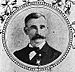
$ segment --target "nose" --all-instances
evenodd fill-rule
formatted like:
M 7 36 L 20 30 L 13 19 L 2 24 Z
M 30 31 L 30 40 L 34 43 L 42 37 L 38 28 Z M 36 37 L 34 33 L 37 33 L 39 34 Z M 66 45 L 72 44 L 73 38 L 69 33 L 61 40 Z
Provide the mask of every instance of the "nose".
M 38 28 L 36 31 L 36 33 L 40 35 L 41 34 L 41 30 Z

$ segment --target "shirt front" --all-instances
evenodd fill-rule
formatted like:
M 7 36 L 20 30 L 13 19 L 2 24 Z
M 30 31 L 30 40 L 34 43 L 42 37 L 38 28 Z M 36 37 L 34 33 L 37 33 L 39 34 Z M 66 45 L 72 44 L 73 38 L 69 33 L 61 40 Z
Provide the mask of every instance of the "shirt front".
M 30 51 L 29 58 L 31 61 L 32 59 L 37 53 L 35 51 L 32 51 L 31 53 Z M 40 51 L 46 42 L 44 40 L 44 42 L 37 46 L 37 48 L 38 46 Z M 30 44 L 29 43 L 29 47 L 33 48 L 34 47 Z M 41 54 L 38 55 L 41 56 Z

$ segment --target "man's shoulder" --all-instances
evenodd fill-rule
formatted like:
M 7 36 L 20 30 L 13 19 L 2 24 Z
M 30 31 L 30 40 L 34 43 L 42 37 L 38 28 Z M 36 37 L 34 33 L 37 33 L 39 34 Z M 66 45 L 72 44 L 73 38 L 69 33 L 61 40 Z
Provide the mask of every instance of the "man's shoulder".
M 61 52 L 51 47 L 50 46 L 49 52 L 50 50 L 49 54 L 51 51 L 54 56 L 55 57 L 59 57 L 61 54 Z
M 53 48 L 51 49 L 55 56 L 56 54 L 57 56 L 62 54 L 61 53 L 61 52 Z
M 26 54 L 27 53 L 29 48 L 28 45 L 27 46 L 19 50 L 17 50 L 13 53 L 15 56 L 20 55 Z
M 18 50 L 13 53 L 15 56 L 16 57 L 20 60 L 24 62 L 27 62 L 28 60 L 28 50 L 29 50 L 28 46 L 27 46 L 23 48 L 19 50 Z
M 58 56 L 61 55 L 61 52 L 55 49 L 47 44 L 48 49 L 48 53 L 51 54 L 51 52 L 54 56 Z

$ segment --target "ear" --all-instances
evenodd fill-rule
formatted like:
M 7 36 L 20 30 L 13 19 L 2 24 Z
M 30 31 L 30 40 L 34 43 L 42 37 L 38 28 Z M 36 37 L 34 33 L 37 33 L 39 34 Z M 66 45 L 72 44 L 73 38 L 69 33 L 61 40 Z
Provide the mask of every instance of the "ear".
M 26 34 L 27 36 L 28 34 L 28 28 L 26 27 L 24 27 L 24 31 Z

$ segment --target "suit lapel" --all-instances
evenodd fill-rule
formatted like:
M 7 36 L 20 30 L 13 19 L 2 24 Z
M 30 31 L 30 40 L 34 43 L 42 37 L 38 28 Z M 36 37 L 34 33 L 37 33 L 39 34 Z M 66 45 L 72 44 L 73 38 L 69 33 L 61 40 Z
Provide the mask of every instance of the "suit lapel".
M 52 54 L 52 48 L 48 45 L 47 41 L 41 50 L 41 51 L 45 52 L 48 56 L 49 52 L 51 56 Z
M 48 44 L 47 41 L 41 50 L 41 51 L 45 53 L 42 55 L 41 64 L 41 65 L 49 63 L 53 56 L 53 53 L 51 48 Z

